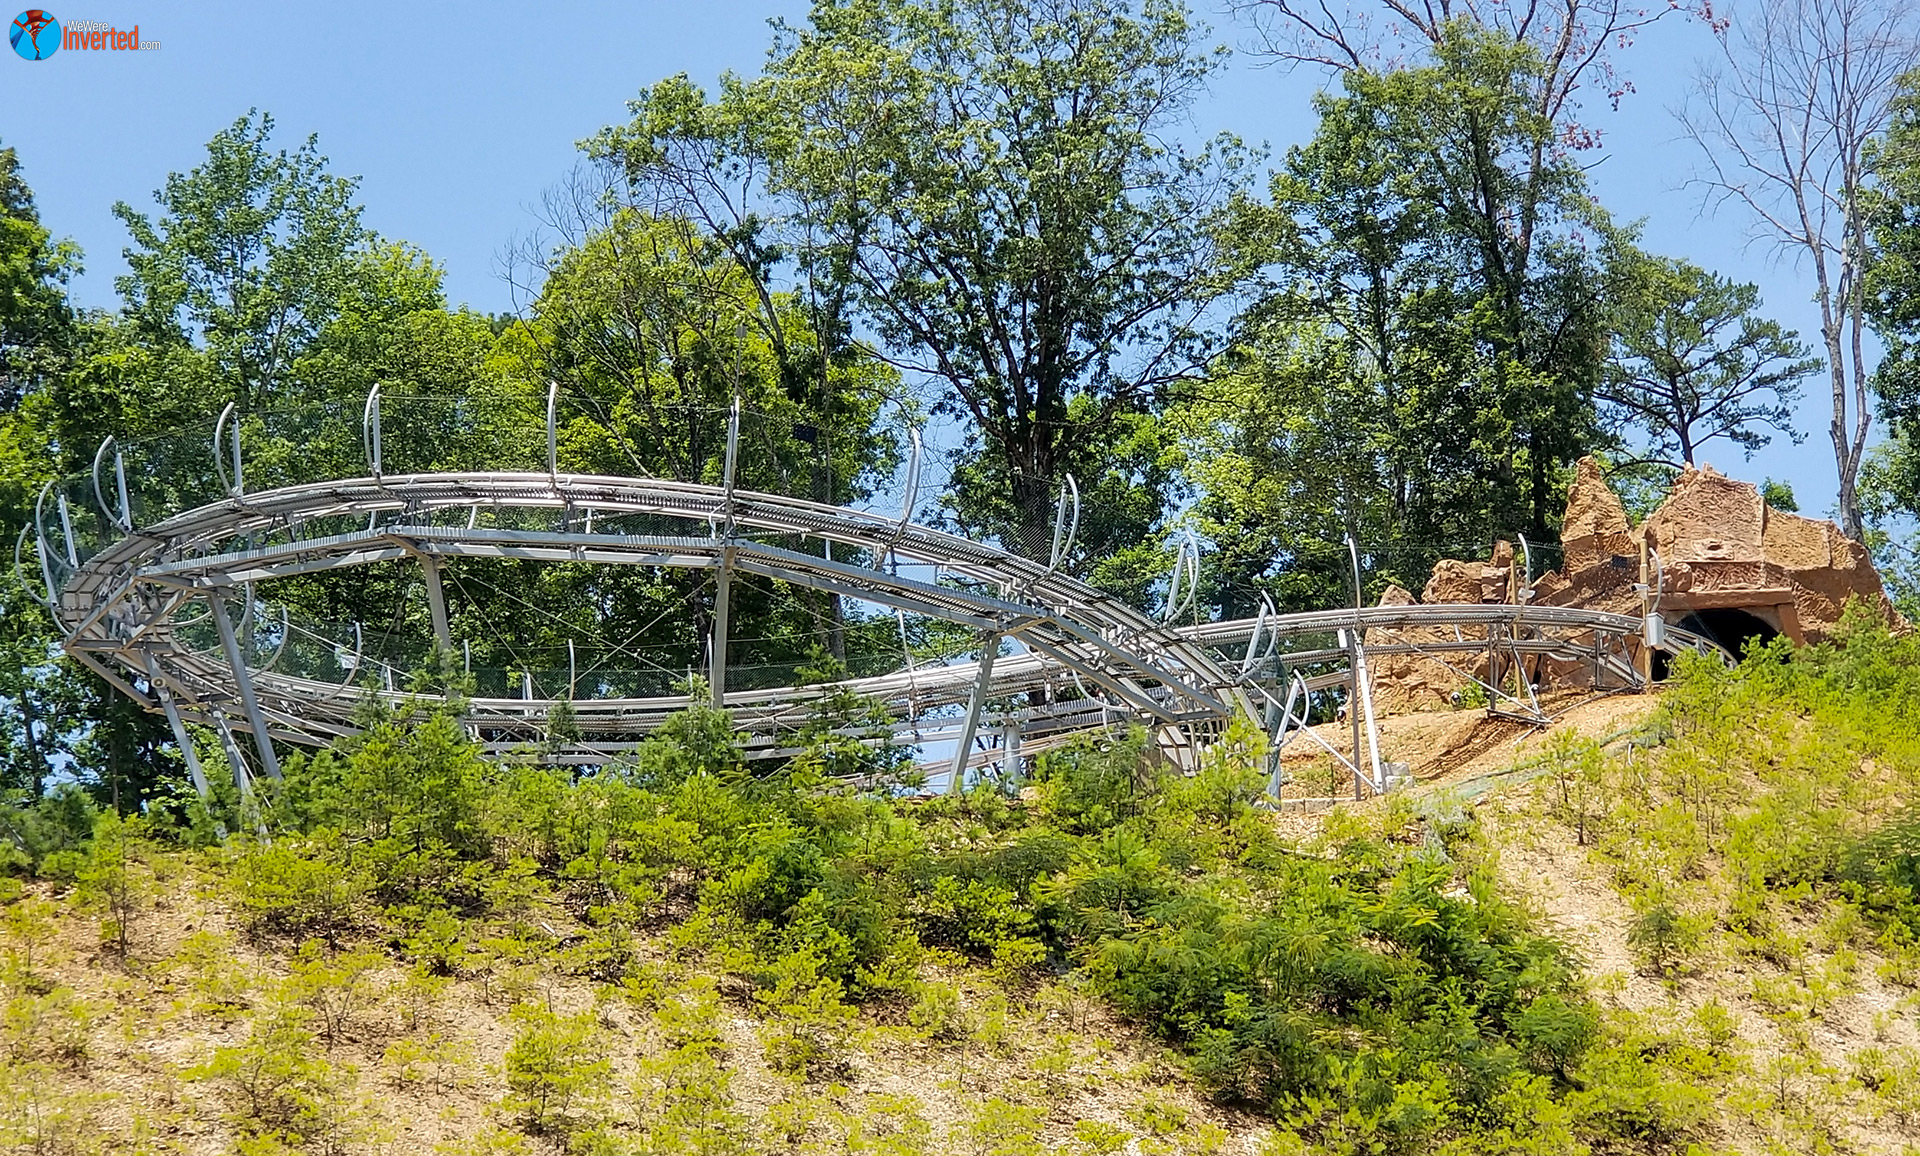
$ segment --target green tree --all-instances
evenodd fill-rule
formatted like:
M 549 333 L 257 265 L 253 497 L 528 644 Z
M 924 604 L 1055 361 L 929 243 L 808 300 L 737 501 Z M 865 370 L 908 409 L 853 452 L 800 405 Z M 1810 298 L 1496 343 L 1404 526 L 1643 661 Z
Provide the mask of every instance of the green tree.
M 1165 477 L 1115 460 L 1136 416 L 1153 411 L 1173 384 L 1195 377 L 1216 347 L 1207 325 L 1211 307 L 1238 283 L 1243 269 L 1219 225 L 1241 186 L 1243 151 L 1227 137 L 1191 153 L 1174 144 L 1182 119 L 1219 62 L 1182 6 L 1162 0 L 971 0 L 947 5 L 895 0 L 823 0 L 804 27 L 781 27 L 763 83 L 747 89 L 777 127 L 768 186 L 791 206 L 817 261 L 840 271 L 892 363 L 939 386 L 937 410 L 977 428 L 980 439 L 959 455 L 951 498 L 960 523 L 1030 556 L 1046 557 L 1052 534 L 1055 490 L 1068 472 L 1095 483 L 1117 469 L 1132 487 L 1165 483 Z
M 1382 576 L 1421 576 L 1435 556 L 1518 530 L 1546 540 L 1560 512 L 1564 470 L 1602 439 L 1592 398 L 1607 344 L 1602 300 L 1616 231 L 1589 195 L 1581 168 L 1556 145 L 1556 125 L 1537 106 L 1545 68 L 1530 47 L 1455 22 L 1424 66 L 1395 72 L 1346 71 L 1343 92 L 1317 98 L 1320 126 L 1309 143 L 1291 150 L 1272 180 L 1273 204 L 1258 224 L 1268 246 L 1267 291 L 1239 317 L 1235 347 L 1193 397 L 1190 423 L 1201 524 L 1221 549 L 1222 607 L 1243 611 L 1263 588 L 1294 605 L 1346 596 L 1345 550 L 1331 546 L 1349 533 L 1376 552 L 1367 565 Z
M 1733 204 L 1748 215 L 1756 237 L 1792 255 L 1810 277 L 1809 296 L 1820 312 L 1819 334 L 1832 399 L 1828 432 L 1836 456 L 1838 525 L 1849 538 L 1865 539 L 1859 484 L 1871 427 L 1872 349 L 1865 336 L 1874 311 L 1875 220 L 1876 142 L 1894 128 L 1905 75 L 1920 64 L 1920 35 L 1916 35 L 1910 6 L 1893 0 L 1768 0 L 1742 9 L 1718 28 L 1719 60 L 1697 66 L 1699 100 L 1682 109 L 1679 120 L 1706 162 L 1699 184 L 1708 205 Z
M 8 548 L 30 514 L 31 504 L 51 472 L 45 407 L 37 402 L 51 378 L 64 370 L 77 339 L 76 320 L 65 293 L 66 281 L 79 267 L 79 251 L 68 241 L 55 242 L 40 221 L 32 193 L 22 174 L 15 149 L 0 149 L 0 531 Z M 6 705 L 6 787 L 18 787 L 37 797 L 51 764 L 49 721 L 45 717 L 53 638 L 50 621 L 8 570 L 0 586 L 0 694 Z
M 75 318 L 65 292 L 66 281 L 79 269 L 79 250 L 69 241 L 55 241 L 40 221 L 32 193 L 22 175 L 15 149 L 0 147 L 0 409 L 10 413 L 50 374 L 57 371 L 73 346 Z
M 132 235 L 134 246 L 125 253 L 130 272 L 115 281 L 131 317 L 147 340 L 168 345 L 192 343 L 205 353 L 218 392 L 248 410 L 281 400 L 290 366 L 332 316 L 371 235 L 360 225 L 360 208 L 352 203 L 358 180 L 331 175 L 314 136 L 293 152 L 270 150 L 273 117 L 255 109 L 210 140 L 206 162 L 184 174 L 172 173 L 154 197 L 162 210 L 157 220 L 121 201 L 113 209 Z
M 1920 514 L 1920 73 L 1909 73 L 1901 80 L 1884 137 L 1875 143 L 1870 159 L 1876 183 L 1866 198 L 1872 242 L 1865 297 L 1873 324 L 1886 349 L 1871 382 L 1888 427 L 1888 438 L 1870 451 L 1860 474 L 1860 501 L 1869 530 L 1867 541 L 1896 601 L 1909 615 L 1920 606 L 1920 536 L 1914 521 Z
M 1786 434 L 1796 445 L 1803 439 L 1791 424 L 1801 381 L 1823 366 L 1792 330 L 1754 314 L 1760 300 L 1757 285 L 1736 283 L 1685 261 L 1654 258 L 1629 259 L 1631 290 L 1620 295 L 1614 327 L 1613 352 L 1597 393 L 1618 425 L 1631 428 L 1645 438 L 1646 458 L 1672 466 L 1693 466 L 1700 448 L 1718 439 L 1738 446 L 1748 458 L 1772 441 L 1763 428 Z

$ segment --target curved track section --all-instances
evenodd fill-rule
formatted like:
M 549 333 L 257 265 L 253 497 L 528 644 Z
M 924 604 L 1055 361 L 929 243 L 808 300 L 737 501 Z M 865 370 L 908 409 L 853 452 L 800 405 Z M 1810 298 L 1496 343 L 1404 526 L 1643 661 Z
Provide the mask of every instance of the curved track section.
M 616 477 L 502 473 L 370 478 L 288 487 L 201 506 L 129 535 L 85 560 L 60 588 L 57 607 L 69 650 L 154 707 L 163 685 L 185 719 L 215 724 L 222 713 L 292 741 L 317 744 L 347 733 L 365 686 L 351 677 L 336 683 L 278 672 L 279 649 L 228 636 L 276 629 L 269 615 L 255 613 L 251 588 L 276 579 L 406 558 L 430 569 L 461 558 L 492 557 L 756 574 L 958 624 L 978 632 L 984 659 L 973 665 L 905 676 L 909 713 L 921 714 L 957 701 L 939 688 L 956 685 L 1000 691 L 1030 673 L 1091 688 L 1126 716 L 1171 726 L 1221 718 L 1235 709 L 1234 679 L 1208 647 L 1055 570 L 982 544 L 914 524 L 791 498 L 696 485 Z M 639 699 L 577 694 L 568 698 L 588 736 L 631 738 L 687 704 L 684 695 Z M 557 698 L 472 699 L 467 719 L 497 745 L 539 738 Z M 816 692 L 799 689 L 717 695 L 749 731 L 769 733 L 799 723 Z M 884 566 L 841 561 L 799 548 L 822 539 Z M 1016 649 L 1002 677 L 994 677 L 1003 643 Z M 933 571 L 931 581 L 900 576 L 901 564 Z M 143 694 L 133 682 L 159 684 Z
M 702 675 L 759 757 L 787 754 L 795 730 L 816 723 L 821 699 L 848 690 L 882 706 L 891 723 L 849 731 L 858 740 L 953 752 L 944 762 L 954 784 L 983 762 L 1017 769 L 1020 755 L 1120 721 L 1150 726 L 1163 749 L 1183 764 L 1236 715 L 1262 726 L 1277 747 L 1304 729 L 1321 691 L 1374 712 L 1368 659 L 1433 661 L 1486 690 L 1491 709 L 1545 721 L 1534 688 L 1545 670 L 1576 670 L 1596 694 L 1645 686 L 1651 649 L 1719 651 L 1706 639 L 1630 617 L 1568 608 L 1455 604 L 1328 610 L 1172 627 L 1059 571 L 1078 522 L 1077 491 L 1062 492 L 1050 565 L 912 522 L 920 455 L 916 437 L 900 518 L 734 487 L 743 415 L 737 403 L 728 417 L 724 485 L 702 485 L 633 477 L 566 474 L 557 470 L 555 390 L 547 396 L 546 471 L 383 474 L 379 392 L 368 397 L 359 432 L 369 477 L 301 481 L 339 470 L 301 455 L 320 429 L 339 441 L 341 417 L 290 422 L 277 433 L 279 486 L 244 492 L 240 422 L 229 407 L 213 425 L 211 462 L 223 499 L 180 499 L 102 444 L 90 478 L 46 488 L 34 513 L 39 575 L 69 652 L 147 708 L 166 714 L 193 762 L 184 722 L 214 726 L 246 787 L 236 730 L 254 733 L 264 773 L 278 775 L 272 740 L 316 745 L 351 733 L 367 697 L 406 699 L 409 665 L 433 647 L 457 655 L 441 577 L 469 559 L 492 559 L 703 572 L 713 580 Z M 464 700 L 464 721 L 492 752 L 539 748 L 548 761 L 597 764 L 616 757 L 691 699 L 666 689 L 690 680 L 641 654 L 635 673 L 573 667 L 569 641 L 567 669 Z M 766 685 L 765 673 L 729 679 L 728 619 L 735 576 L 829 594 L 900 619 L 902 662 L 894 672 L 827 685 Z M 345 581 L 392 563 L 418 566 L 435 637 L 413 640 L 410 661 L 372 653 L 357 623 L 299 621 L 271 596 L 275 582 L 333 571 Z M 959 655 L 919 665 L 907 643 L 906 615 L 960 629 Z M 1199 548 L 1190 542 L 1176 565 L 1167 599 L 1180 612 L 1198 590 Z M 1357 730 L 1348 759 L 1357 776 L 1385 789 L 1376 739 L 1367 771 Z M 556 746 L 550 721 L 564 702 L 581 735 Z M 490 434 L 472 451 L 487 460 L 526 458 Z M 173 471 L 205 454 L 145 452 Z

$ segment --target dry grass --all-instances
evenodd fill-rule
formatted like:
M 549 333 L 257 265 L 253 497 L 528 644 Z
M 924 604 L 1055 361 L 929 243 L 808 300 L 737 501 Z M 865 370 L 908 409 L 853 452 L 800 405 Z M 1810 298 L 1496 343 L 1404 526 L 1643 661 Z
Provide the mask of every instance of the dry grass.
M 923 977 L 958 992 L 957 1032 L 938 1039 L 910 1024 L 905 1005 L 866 1008 L 848 1041 L 845 1063 L 830 1082 L 794 1080 L 768 1067 L 765 1042 L 770 1026 L 742 986 L 675 959 L 663 941 L 643 945 L 641 972 L 670 999 L 705 990 L 719 995 L 713 1026 L 740 1146 L 726 1151 L 989 1153 L 1092 1152 L 1086 1121 L 1106 1125 L 1128 1153 L 1257 1153 L 1268 1131 L 1257 1119 L 1224 1111 L 1191 1091 L 1173 1055 L 1063 984 L 1039 977 L 1010 990 L 991 973 L 950 960 L 928 964 Z M 0 1102 L 15 1121 L 10 1147 L 39 1156 L 111 1152 L 203 1154 L 276 1152 L 229 1089 L 196 1073 L 220 1048 L 240 1046 L 279 998 L 295 964 L 295 944 L 250 944 L 233 919 L 213 871 L 181 854 L 150 856 L 157 879 L 128 960 L 101 949 L 97 922 L 58 888 L 35 884 L 14 906 L 46 903 L 52 916 L 35 951 L 34 982 L 9 984 L 10 995 L 66 991 L 88 1017 L 83 1053 L 33 1065 L 16 1045 L 13 1072 L 32 1075 L 33 1103 Z M 587 1093 L 579 1121 L 603 1124 L 617 1141 L 648 1123 L 629 1087 L 669 1050 L 652 998 L 597 987 L 542 963 L 504 983 L 499 975 L 461 974 L 425 999 L 410 988 L 409 969 L 370 941 L 383 960 L 363 977 L 368 997 L 331 1043 L 314 1039 L 306 1058 L 323 1061 L 335 1082 L 339 1126 L 299 1146 L 314 1152 L 391 1154 L 561 1150 L 567 1143 L 554 1135 L 525 1136 L 510 1103 L 504 1060 L 516 1034 L 510 1008 L 527 1001 L 562 1014 L 592 1012 L 610 1067 Z M 875 1148 L 873 1135 L 904 1119 L 925 1147 Z M 1014 1108 L 1005 1147 L 990 1137 L 995 1098 Z M 69 1112 L 49 1129 L 18 1124 L 50 1105 Z M 533 920 L 564 937 L 570 929 L 559 910 L 534 912 Z M 440 1059 L 404 1063 L 409 1044 Z

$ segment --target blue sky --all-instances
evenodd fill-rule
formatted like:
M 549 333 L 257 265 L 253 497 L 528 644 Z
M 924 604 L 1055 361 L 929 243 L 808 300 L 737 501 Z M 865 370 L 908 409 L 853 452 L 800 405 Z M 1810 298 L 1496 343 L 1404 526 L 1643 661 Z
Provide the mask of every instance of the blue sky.
M 722 71 L 755 72 L 764 56 L 771 16 L 803 17 L 804 2 L 514 6 L 492 3 L 363 6 L 121 2 L 73 7 L 59 0 L 55 17 L 139 27 L 142 41 L 160 40 L 157 52 L 63 52 L 42 63 L 0 57 L 0 142 L 16 148 L 46 224 L 84 247 L 87 271 L 75 288 L 82 304 L 110 306 L 126 235 L 109 206 L 121 198 L 143 208 L 168 172 L 196 165 L 208 138 L 252 106 L 272 112 L 287 147 L 316 132 L 336 172 L 360 176 L 366 223 L 383 234 L 420 245 L 446 266 L 450 297 L 489 312 L 512 306 L 497 258 L 513 239 L 536 229 L 538 199 L 575 165 L 575 141 L 624 116 L 624 102 L 656 79 L 683 71 L 709 86 Z M 1698 160 L 1668 111 L 1686 98 L 1692 63 L 1715 48 L 1705 27 L 1673 16 L 1655 26 L 1618 59 L 1636 88 L 1616 114 L 1594 101 L 1586 116 L 1605 132 L 1606 146 L 1589 156 L 1599 197 L 1620 219 L 1646 218 L 1645 245 L 1761 285 L 1766 311 L 1812 340 L 1818 330 L 1804 270 L 1746 243 L 1746 221 L 1731 210 L 1703 217 L 1698 194 L 1684 187 Z M 1285 73 L 1235 58 L 1196 113 L 1198 132 L 1230 130 L 1279 152 L 1310 135 L 1317 75 Z M 1827 512 L 1835 490 L 1826 402 L 1816 378 L 1800 410 L 1804 445 L 1777 443 L 1750 462 L 1725 449 L 1708 458 L 1734 476 L 1789 480 L 1809 513 Z M 1237 44 L 1243 31 L 1202 7 L 1220 43 Z

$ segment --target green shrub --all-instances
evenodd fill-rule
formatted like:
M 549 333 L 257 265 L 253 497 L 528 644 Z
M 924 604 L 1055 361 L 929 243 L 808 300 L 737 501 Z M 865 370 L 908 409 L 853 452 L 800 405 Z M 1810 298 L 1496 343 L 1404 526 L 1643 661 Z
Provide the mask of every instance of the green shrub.
M 346 1127 L 344 1096 L 348 1078 L 319 1055 L 314 1034 L 309 1028 L 310 1012 L 296 1005 L 276 1003 L 264 1008 L 254 1017 L 248 1037 L 241 1044 L 217 1047 L 209 1061 L 186 1070 L 187 1079 L 211 1082 L 227 1095 L 248 1131 L 261 1134 L 280 1133 L 299 1142 L 324 1141 L 337 1137 Z
M 1003 940 L 1030 939 L 1038 929 L 1032 914 L 1013 890 L 990 881 L 943 876 L 934 881 L 930 893 L 916 899 L 914 909 L 923 942 L 960 950 L 982 958 L 991 958 Z
M 965 1119 L 960 1136 L 961 1150 L 976 1156 L 1042 1156 L 1047 1150 L 1041 1136 L 1046 1114 L 1043 1109 L 1020 1104 L 995 1095 L 979 1103 Z
M 75 783 L 63 783 L 55 786 L 39 799 L 30 799 L 23 791 L 0 795 L 0 871 L 18 871 L 49 879 L 71 881 L 84 864 L 84 850 L 93 833 L 97 812 L 86 792 Z
M 102 943 L 111 947 L 123 961 L 130 959 L 136 921 L 149 899 L 152 884 L 140 859 L 144 843 L 131 825 L 109 811 L 98 818 L 86 863 L 76 873 L 77 897 L 84 908 L 101 913 L 100 935 Z
M 251 970 L 235 959 L 230 938 L 214 931 L 200 930 L 188 936 L 168 965 L 180 974 L 193 998 L 193 1009 L 199 1012 L 223 1017 L 234 1015 L 246 1008 L 253 986 Z
M 339 836 L 322 830 L 303 840 L 287 839 L 245 846 L 231 867 L 231 877 L 244 921 L 253 934 L 322 938 L 332 944 L 359 924 L 367 883 L 364 877 L 346 863 Z
M 1643 904 L 1636 913 L 1628 929 L 1628 944 L 1644 967 L 1659 975 L 1667 975 L 1679 970 L 1687 958 L 1699 948 L 1704 931 L 1699 921 L 1680 911 L 1668 899 L 1656 898 Z
M 509 1014 L 517 1032 L 505 1055 L 505 1071 L 509 1094 L 503 1105 L 517 1114 L 528 1131 L 541 1135 L 561 1134 L 583 1123 L 578 1114 L 593 1108 L 602 1093 L 610 1069 L 603 1034 L 593 1013 L 562 1016 L 538 1005 L 521 1004 Z
M 1143 799 L 1155 782 L 1145 755 L 1150 743 L 1145 730 L 1135 727 L 1120 739 L 1104 736 L 1080 739 L 1056 751 L 1044 753 L 1035 762 L 1035 784 L 1042 811 L 1064 830 L 1082 834 L 1099 834 L 1137 813 Z
M 87 1059 L 95 1013 L 87 1002 L 68 987 L 58 986 L 41 993 L 24 991 L 9 998 L 0 1017 L 7 1055 L 15 1061 L 75 1066 Z
M 371 1006 L 378 996 L 367 974 L 385 962 L 378 953 L 362 950 L 336 954 L 329 952 L 323 942 L 312 940 L 304 943 L 292 965 L 292 972 L 284 987 L 286 998 L 310 1010 L 327 1045 L 332 1046 L 344 1035 L 357 1015 Z
M 105 1093 L 66 1090 L 55 1073 L 41 1064 L 0 1061 L 0 1150 L 30 1156 L 67 1156 L 101 1151 L 113 1137 L 105 1129 L 100 1118 L 109 1098 Z
M 838 981 L 823 973 L 823 959 L 814 951 L 801 951 L 788 955 L 772 968 L 770 987 L 755 994 L 755 1001 L 771 1019 L 763 1031 L 769 1068 L 784 1074 L 811 1079 L 839 1075 L 845 1072 L 847 1047 L 857 1013 L 844 1002 L 844 991 Z

